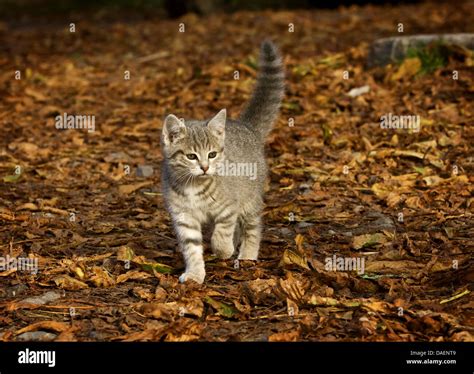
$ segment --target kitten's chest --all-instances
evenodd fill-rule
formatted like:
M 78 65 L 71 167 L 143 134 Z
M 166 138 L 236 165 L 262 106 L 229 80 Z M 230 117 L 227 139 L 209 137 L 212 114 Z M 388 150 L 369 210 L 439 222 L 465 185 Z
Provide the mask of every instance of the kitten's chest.
M 189 212 L 203 224 L 212 220 L 213 212 L 215 211 L 215 207 L 216 201 L 214 195 L 203 194 L 202 189 L 190 187 L 184 191 L 184 197 L 183 201 L 184 205 Z
M 213 183 L 208 186 L 202 186 L 194 187 L 196 186 L 189 187 L 184 190 L 185 199 L 188 206 L 196 209 L 200 209 L 209 208 L 215 204 L 219 198 L 220 194 L 219 195 L 218 187 Z

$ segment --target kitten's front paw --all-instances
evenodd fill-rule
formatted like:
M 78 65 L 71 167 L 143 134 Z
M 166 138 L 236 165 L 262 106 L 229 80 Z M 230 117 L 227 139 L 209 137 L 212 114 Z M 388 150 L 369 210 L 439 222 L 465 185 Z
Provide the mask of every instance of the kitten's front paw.
M 258 246 L 254 246 L 246 245 L 245 243 L 241 246 L 238 258 L 240 260 L 257 260 L 259 252 L 259 248 Z
M 198 283 L 198 284 L 202 284 L 204 282 L 205 276 L 205 271 L 201 271 L 197 272 L 186 272 L 182 274 L 179 278 L 180 283 L 184 283 L 190 280 L 192 280 Z
M 258 253 L 256 254 L 251 254 L 253 255 L 245 254 L 240 254 L 239 253 L 238 260 L 251 260 L 256 261 L 258 258 Z

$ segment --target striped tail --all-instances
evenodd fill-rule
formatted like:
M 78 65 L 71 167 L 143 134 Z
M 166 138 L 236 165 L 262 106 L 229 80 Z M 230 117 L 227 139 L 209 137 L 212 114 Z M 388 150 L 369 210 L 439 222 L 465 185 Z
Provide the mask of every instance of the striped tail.
M 284 93 L 284 71 L 281 57 L 276 46 L 271 41 L 264 41 L 261 47 L 259 73 L 257 77 L 257 81 L 251 98 L 246 107 L 240 116 L 240 121 L 255 131 L 263 141 L 271 130 L 275 121 L 277 118 Z

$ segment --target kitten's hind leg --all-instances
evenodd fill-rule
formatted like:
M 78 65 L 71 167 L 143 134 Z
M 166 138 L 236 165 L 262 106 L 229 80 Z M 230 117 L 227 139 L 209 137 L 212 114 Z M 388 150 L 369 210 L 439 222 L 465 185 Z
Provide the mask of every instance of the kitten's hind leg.
M 242 232 L 240 252 L 238 258 L 242 260 L 256 260 L 258 257 L 262 229 L 261 224 L 261 217 L 258 215 L 254 216 L 249 216 L 243 217 L 242 228 Z
M 229 212 L 226 208 L 216 217 L 215 222 L 214 231 L 211 238 L 211 247 L 214 254 L 218 257 L 222 259 L 228 259 L 233 255 L 234 251 L 234 233 L 237 221 L 237 214 L 231 211 Z

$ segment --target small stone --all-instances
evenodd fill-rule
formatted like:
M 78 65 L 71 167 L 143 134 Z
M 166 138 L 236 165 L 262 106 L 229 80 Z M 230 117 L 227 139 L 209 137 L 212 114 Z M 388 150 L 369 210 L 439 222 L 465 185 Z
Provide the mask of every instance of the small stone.
M 149 177 L 153 175 L 154 171 L 153 167 L 148 165 L 139 165 L 137 168 L 136 173 L 138 177 Z
M 474 49 L 474 33 L 460 33 L 458 34 L 438 34 L 416 35 L 397 37 L 380 38 L 372 43 L 368 56 L 367 63 L 369 67 L 382 66 L 390 63 L 394 63 L 403 59 L 411 48 L 423 46 L 427 45 L 431 43 L 440 42 L 450 45 L 459 45 L 469 49 Z
M 368 180 L 367 183 L 370 187 L 371 186 L 376 183 L 378 179 L 377 176 L 371 175 Z
M 16 339 L 20 341 L 50 341 L 54 340 L 57 336 L 56 334 L 48 332 L 42 331 L 34 331 L 30 332 L 26 332 L 19 335 L 18 335 Z
M 348 93 L 348 97 L 349 96 L 354 98 L 364 94 L 370 92 L 370 86 L 366 85 L 361 87 L 351 89 Z
M 10 287 L 7 288 L 6 291 L 7 296 L 12 297 L 17 297 L 25 293 L 25 291 L 29 289 L 25 284 L 21 283 L 20 284 Z
M 120 152 L 115 152 L 111 153 L 104 158 L 105 161 L 111 163 L 118 163 L 122 162 L 123 163 L 130 163 L 131 160 L 129 155 L 122 151 L 118 151 Z
M 299 189 L 302 190 L 312 189 L 311 188 L 312 186 L 308 183 L 302 183 L 299 185 Z
M 286 227 L 281 227 L 283 228 L 279 228 L 276 230 L 280 236 L 285 237 L 291 236 L 293 233 L 293 231 Z
M 303 228 L 307 228 L 315 225 L 313 224 L 315 223 L 303 222 L 299 222 L 297 225 L 297 227 L 301 229 Z
M 53 291 L 49 291 L 40 296 L 27 298 L 21 301 L 23 303 L 33 304 L 38 305 L 43 305 L 61 298 L 61 294 L 57 292 Z

